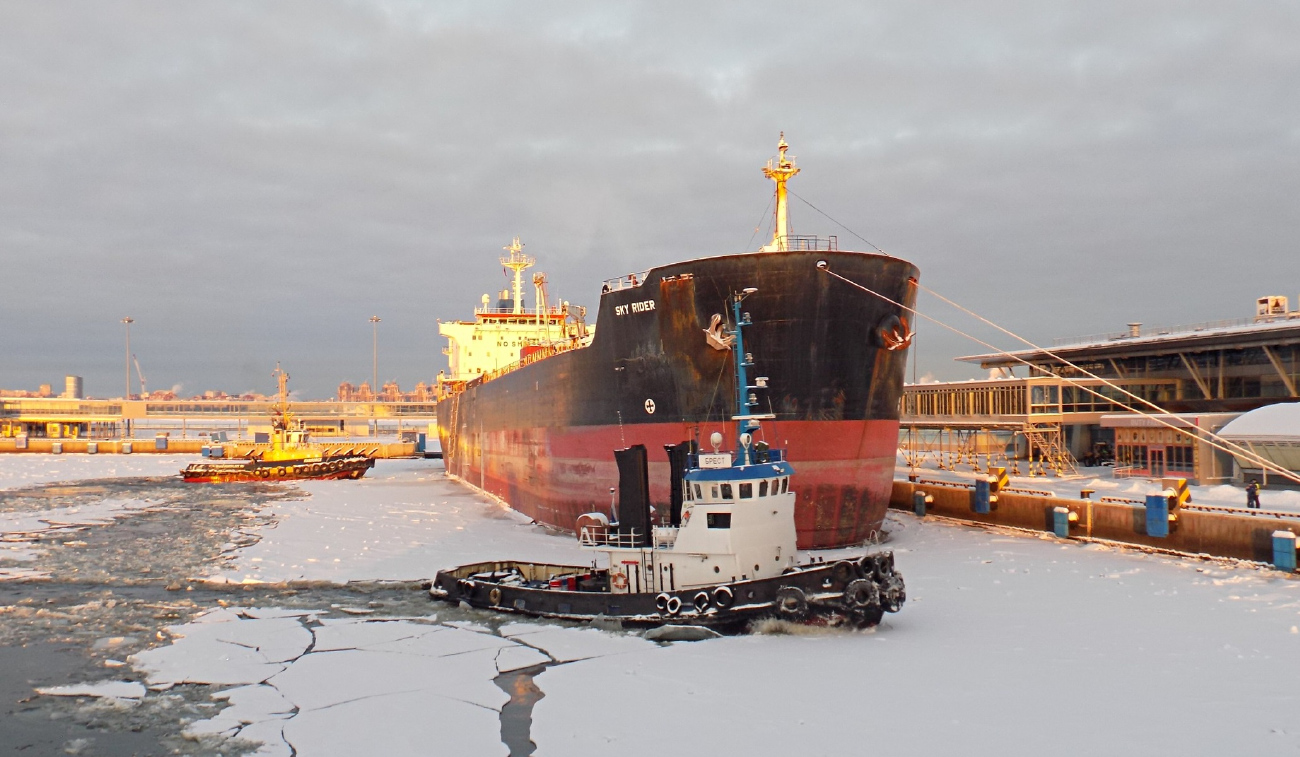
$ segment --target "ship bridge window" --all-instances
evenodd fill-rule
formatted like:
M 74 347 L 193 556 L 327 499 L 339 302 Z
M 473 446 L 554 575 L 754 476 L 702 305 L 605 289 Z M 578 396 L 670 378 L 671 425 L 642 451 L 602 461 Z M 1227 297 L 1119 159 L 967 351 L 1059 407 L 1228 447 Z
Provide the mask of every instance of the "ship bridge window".
M 785 493 L 788 492 L 788 477 L 781 478 L 781 493 Z
M 753 498 L 753 484 L 748 482 L 739 484 L 739 492 L 740 498 Z
M 759 497 L 764 497 L 768 496 L 768 489 L 769 485 L 767 480 L 760 481 L 759 490 Z
M 703 496 L 701 486 L 695 483 L 694 488 L 695 499 L 702 500 Z
M 719 488 L 716 484 L 711 486 L 711 491 L 712 499 L 717 500 L 719 497 Z
M 731 526 L 731 513 L 707 513 L 707 527 L 713 529 L 729 529 Z
M 733 489 L 732 485 L 728 483 L 721 484 L 721 498 L 729 500 L 734 498 Z

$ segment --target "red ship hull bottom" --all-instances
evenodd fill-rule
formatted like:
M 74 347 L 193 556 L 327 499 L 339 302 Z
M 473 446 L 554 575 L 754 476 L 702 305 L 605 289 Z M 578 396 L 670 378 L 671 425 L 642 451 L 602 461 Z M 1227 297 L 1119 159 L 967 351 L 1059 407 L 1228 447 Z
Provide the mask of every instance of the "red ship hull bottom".
M 730 431 L 719 424 L 679 423 L 517 429 L 462 436 L 460 449 L 447 450 L 447 472 L 507 503 L 512 508 L 540 522 L 573 531 L 579 514 L 596 511 L 612 515 L 611 487 L 616 487 L 619 478 L 612 450 L 644 443 L 650 454 L 649 475 L 652 501 L 664 514 L 669 502 L 670 470 L 664 446 L 698 437 L 706 452 L 712 431 Z M 878 538 L 892 489 L 899 424 L 897 420 L 783 421 L 764 426 L 768 443 L 784 450 L 797 471 L 791 482 L 796 494 L 796 527 L 800 549 L 842 547 Z M 723 450 L 734 448 L 733 434 L 727 432 Z

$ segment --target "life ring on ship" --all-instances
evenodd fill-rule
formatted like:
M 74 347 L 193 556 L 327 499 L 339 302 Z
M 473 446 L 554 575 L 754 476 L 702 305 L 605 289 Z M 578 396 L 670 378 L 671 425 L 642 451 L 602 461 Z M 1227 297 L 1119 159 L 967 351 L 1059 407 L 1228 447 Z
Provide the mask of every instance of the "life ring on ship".
M 697 613 L 703 614 L 709 607 L 712 600 L 710 594 L 706 591 L 701 591 L 693 596 L 693 605 Z
M 734 594 L 730 588 L 726 586 L 718 586 L 713 591 L 713 604 L 720 609 L 727 609 L 734 603 Z
M 676 616 L 681 610 L 682 602 L 680 598 L 676 596 L 670 596 L 666 602 L 665 610 L 669 616 Z
M 492 605 L 499 605 L 501 598 L 501 591 L 499 587 L 494 587 L 489 592 L 488 599 Z
M 614 573 L 611 578 L 611 584 L 614 589 L 623 590 L 627 588 L 628 584 L 628 579 L 625 573 Z

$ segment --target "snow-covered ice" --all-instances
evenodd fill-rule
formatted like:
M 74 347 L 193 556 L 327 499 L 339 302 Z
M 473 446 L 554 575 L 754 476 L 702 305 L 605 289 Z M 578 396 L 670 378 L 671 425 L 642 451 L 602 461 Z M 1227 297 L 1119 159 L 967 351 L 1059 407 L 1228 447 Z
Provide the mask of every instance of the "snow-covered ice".
M 61 454 L 18 453 L 4 455 L 0 467 L 0 490 L 19 488 L 51 483 L 103 478 L 175 475 L 187 465 L 197 459 L 192 455 L 176 455 L 152 453 L 142 453 L 130 455 L 108 454 Z
M 135 681 L 123 681 L 111 680 L 98 682 L 39 688 L 35 690 L 40 694 L 52 696 L 109 698 L 116 699 L 139 699 L 145 696 L 146 690 L 144 685 Z
M 310 495 L 306 499 L 277 501 L 271 507 L 277 526 L 262 533 L 260 542 L 239 552 L 235 565 L 221 576 L 235 582 L 256 581 L 319 580 L 341 582 L 360 580 L 418 580 L 430 578 L 441 568 L 487 559 L 564 560 L 590 561 L 574 549 L 569 538 L 550 535 L 523 516 L 498 505 L 445 478 L 440 467 L 425 461 L 383 461 L 361 481 L 303 482 L 296 484 Z
M 1300 664 L 1300 581 L 1259 566 L 1173 557 L 981 528 L 925 522 L 894 512 L 890 517 L 891 544 L 908 585 L 909 604 L 872 632 L 820 630 L 659 645 L 634 635 L 521 620 L 501 623 L 431 603 L 426 617 L 347 617 L 324 602 L 317 613 L 277 608 L 220 608 L 169 630 L 175 641 L 130 658 L 151 684 L 218 681 L 229 708 L 188 726 L 194 735 L 225 734 L 264 743 L 261 754 L 504 754 L 499 711 L 508 697 L 492 680 L 501 672 L 545 664 L 535 683 L 545 695 L 533 709 L 531 735 L 541 755 L 661 754 L 668 743 L 687 753 L 742 754 L 1079 754 L 1295 754 L 1300 748 L 1300 695 L 1293 693 Z M 430 462 L 383 462 L 369 481 L 307 483 L 303 500 L 273 502 L 274 525 L 258 528 L 259 543 L 236 550 L 229 580 L 320 579 L 334 581 L 429 578 L 440 567 L 494 556 L 587 562 L 570 538 L 555 536 L 444 478 Z M 1083 479 L 1060 484 L 1118 494 L 1146 482 L 1116 482 L 1109 492 Z M 1197 492 L 1196 502 L 1212 502 L 1212 492 Z

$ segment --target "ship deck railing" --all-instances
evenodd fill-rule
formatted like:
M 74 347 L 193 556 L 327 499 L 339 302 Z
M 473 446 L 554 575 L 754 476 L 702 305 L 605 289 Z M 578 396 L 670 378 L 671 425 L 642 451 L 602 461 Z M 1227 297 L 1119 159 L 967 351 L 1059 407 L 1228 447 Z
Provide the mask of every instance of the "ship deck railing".
M 605 280 L 602 287 L 602 294 L 623 289 L 640 287 L 644 282 L 649 271 L 648 270 L 636 273 L 632 273 L 622 276 Z
M 622 533 L 615 531 L 611 525 L 608 529 L 584 528 L 578 537 L 582 546 L 591 547 L 639 548 L 645 544 L 644 535 L 636 529 L 631 529 L 629 533 Z
M 517 370 L 522 367 L 548 358 L 558 354 L 586 346 L 584 339 L 580 337 L 574 337 L 569 339 L 539 346 L 539 349 L 520 360 L 499 368 L 484 373 L 474 379 L 470 380 L 466 385 L 473 383 L 480 384 Z
M 777 249 L 784 251 L 834 251 L 838 250 L 837 236 L 822 237 L 811 235 L 786 235 L 775 238 Z

